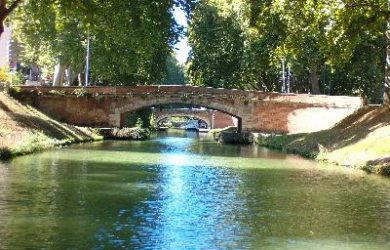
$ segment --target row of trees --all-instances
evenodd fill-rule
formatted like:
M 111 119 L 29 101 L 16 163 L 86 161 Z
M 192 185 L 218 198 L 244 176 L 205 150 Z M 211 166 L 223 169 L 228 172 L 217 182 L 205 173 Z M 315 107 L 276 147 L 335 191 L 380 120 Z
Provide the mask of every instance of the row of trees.
M 190 8 L 179 0 L 158 0 L 154 1 L 144 0 L 121 1 L 111 0 L 75 1 L 57 0 L 26 0 L 19 2 L 19 7 L 12 14 L 12 24 L 16 39 L 24 44 L 24 61 L 28 64 L 33 63 L 39 65 L 45 75 L 51 73 L 55 67 L 54 83 L 61 85 L 64 78 L 71 84 L 77 82 L 84 85 L 87 47 L 90 43 L 91 82 L 104 85 L 108 84 L 119 85 L 134 84 L 159 83 L 165 76 L 167 61 L 171 63 L 172 49 L 174 45 L 183 34 L 182 28 L 175 22 L 172 12 L 173 6 L 180 5 L 184 8 Z
M 58 80 L 66 73 L 69 82 L 77 81 L 83 85 L 86 61 L 85 57 L 88 40 L 91 45 L 91 79 L 98 84 L 112 84 L 116 85 L 166 83 L 173 80 L 184 81 L 181 69 L 172 57 L 173 46 L 183 34 L 183 29 L 175 22 L 172 12 L 173 6 L 179 6 L 185 10 L 189 18 L 189 28 L 187 32 L 192 51 L 186 66 L 187 79 L 192 85 L 272 91 L 280 91 L 281 68 L 286 68 L 291 80 L 291 91 L 331 94 L 357 94 L 368 97 L 371 102 L 379 102 L 386 91 L 385 84 L 386 45 L 390 41 L 389 8 L 390 0 L 183 0 L 135 0 L 129 1 L 107 0 L 76 1 L 58 0 L 32 0 L 12 1 L 0 0 L 0 22 L 13 10 L 13 23 L 18 39 L 26 45 L 26 61 L 37 64 L 49 73 L 56 66 Z M 387 50 L 388 77 L 390 73 L 390 45 Z
M 385 78 L 386 38 L 385 33 L 389 17 L 388 0 L 229 0 L 204 0 L 199 3 L 193 12 L 189 30 L 189 40 L 193 49 L 189 69 L 189 79 L 192 84 L 199 85 L 232 88 L 257 89 L 267 91 L 279 91 L 282 64 L 292 72 L 292 91 L 333 94 L 359 94 L 367 97 L 373 102 L 379 102 L 382 97 Z

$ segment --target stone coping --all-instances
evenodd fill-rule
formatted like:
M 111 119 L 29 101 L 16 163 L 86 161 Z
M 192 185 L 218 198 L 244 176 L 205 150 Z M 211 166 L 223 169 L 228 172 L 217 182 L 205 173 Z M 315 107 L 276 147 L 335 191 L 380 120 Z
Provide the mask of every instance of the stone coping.
M 235 99 L 242 99 L 247 102 L 260 101 L 267 102 L 289 103 L 310 104 L 314 106 L 320 106 L 344 108 L 351 108 L 358 109 L 364 105 L 364 101 L 362 97 L 342 96 L 312 95 L 310 94 L 297 94 L 291 93 L 287 94 L 272 92 L 248 91 L 233 89 L 228 89 L 205 87 L 174 85 L 146 85 L 142 86 L 118 86 L 114 87 L 106 86 L 77 87 L 79 86 L 66 87 L 27 86 L 18 86 L 23 93 L 30 92 L 38 92 L 41 94 L 51 94 L 52 91 L 60 92 L 66 95 L 69 94 L 73 94 L 76 89 L 84 88 L 87 93 L 93 95 L 116 95 L 114 96 L 148 95 L 159 94 L 157 95 L 172 94 L 180 94 L 192 96 L 197 95 L 203 96 L 224 97 Z

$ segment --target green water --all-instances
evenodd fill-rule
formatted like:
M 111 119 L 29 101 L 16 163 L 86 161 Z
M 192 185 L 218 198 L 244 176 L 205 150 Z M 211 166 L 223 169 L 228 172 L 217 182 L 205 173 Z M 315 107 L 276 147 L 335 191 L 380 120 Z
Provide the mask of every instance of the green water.
M 231 146 L 221 145 L 189 133 L 179 137 L 163 136 L 144 142 L 110 141 L 72 146 L 68 148 L 17 158 L 8 163 L 0 163 L 0 249 L 198 249 L 390 249 L 390 180 L 358 171 L 319 165 L 313 162 L 256 147 Z

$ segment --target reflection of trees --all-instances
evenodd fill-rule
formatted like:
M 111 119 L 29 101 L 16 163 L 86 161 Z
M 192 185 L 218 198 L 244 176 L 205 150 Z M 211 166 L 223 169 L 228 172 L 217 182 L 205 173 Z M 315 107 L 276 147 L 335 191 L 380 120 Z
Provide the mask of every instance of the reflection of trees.
M 389 236 L 389 226 L 390 212 L 383 209 L 386 205 L 383 192 L 377 192 L 384 189 L 380 187 L 385 182 L 378 182 L 371 178 L 354 172 L 349 175 L 340 171 L 291 168 L 278 168 L 272 169 L 271 165 L 270 168 L 258 170 L 254 169 L 249 169 L 242 174 L 243 181 L 239 192 L 243 197 L 239 199 L 246 201 L 246 206 L 251 213 L 247 214 L 242 223 L 251 225 L 251 229 L 255 236 L 256 246 L 263 245 L 263 240 L 272 238 L 287 242 L 289 240 L 318 240 L 348 242 L 370 241 L 375 240 L 382 241 Z
M 6 188 L 1 190 L 5 195 L 6 206 L 0 207 L 1 220 L 0 233 L 2 240 L 1 245 L 13 248 L 48 248 L 52 249 L 79 248 L 92 248 L 96 241 L 94 237 L 98 228 L 110 228 L 115 219 L 115 213 L 124 207 L 136 205 L 149 192 L 146 187 L 137 188 L 140 179 L 145 180 L 150 176 L 147 172 L 137 172 L 137 167 L 129 163 L 121 164 L 115 162 L 115 167 L 107 161 L 102 163 L 88 160 L 92 155 L 85 155 L 85 151 L 70 151 L 58 154 L 49 152 L 39 155 L 23 157 L 15 159 L 8 171 Z M 131 198 L 129 202 L 129 193 Z
M 89 144 L 59 152 L 52 152 L 14 159 L 7 169 L 0 166 L 0 244 L 6 248 L 24 247 L 61 249 L 66 248 L 99 248 L 140 247 L 181 249 L 185 248 L 224 249 L 250 248 L 254 249 L 278 243 L 289 244 L 294 241 L 331 242 L 354 243 L 363 241 L 375 243 L 387 241 L 390 231 L 389 190 L 390 184 L 388 180 L 355 172 L 347 173 L 338 170 L 316 169 L 309 163 L 292 158 L 280 160 L 239 157 L 248 153 L 259 154 L 250 147 L 219 146 L 214 143 L 200 143 L 194 139 L 169 137 L 147 142 L 105 142 L 101 144 Z M 229 157 L 222 157 L 224 148 Z M 220 156 L 209 157 L 205 155 L 215 154 Z M 98 150 L 107 147 L 111 150 Z M 201 156 L 196 152 L 205 152 Z

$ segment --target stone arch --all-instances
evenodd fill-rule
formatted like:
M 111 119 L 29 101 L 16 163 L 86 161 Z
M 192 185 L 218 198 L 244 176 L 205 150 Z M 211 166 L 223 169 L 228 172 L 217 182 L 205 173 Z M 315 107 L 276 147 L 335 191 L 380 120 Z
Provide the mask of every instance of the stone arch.
M 201 116 L 194 114 L 195 115 L 188 114 L 172 113 L 173 114 L 168 114 L 157 117 L 156 120 L 157 123 L 162 120 L 171 117 L 193 117 L 197 119 L 198 120 L 202 121 L 207 124 L 207 128 L 211 128 L 211 123 L 212 123 L 210 118 L 207 118 L 203 116 Z

